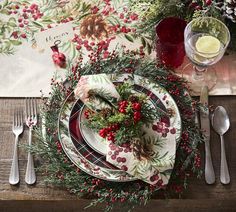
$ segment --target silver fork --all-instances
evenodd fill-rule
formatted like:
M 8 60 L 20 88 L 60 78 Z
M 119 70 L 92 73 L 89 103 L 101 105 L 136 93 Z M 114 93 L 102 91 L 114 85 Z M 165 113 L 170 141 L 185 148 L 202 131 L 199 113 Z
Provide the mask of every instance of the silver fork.
M 33 127 L 37 125 L 37 106 L 36 99 L 34 98 L 26 98 L 25 106 L 26 118 L 26 124 L 29 128 L 29 141 L 28 143 L 30 147 L 32 143 L 32 133 Z M 30 185 L 34 184 L 36 181 L 36 176 L 35 172 L 34 165 L 33 157 L 30 151 L 28 153 L 27 165 L 25 178 L 25 182 Z
M 10 174 L 9 178 L 9 182 L 11 185 L 15 185 L 19 183 L 19 173 L 18 156 L 18 139 L 20 134 L 22 134 L 23 130 L 23 112 L 19 110 L 15 111 L 14 112 L 13 123 L 12 130 L 15 136 L 15 140 L 14 149 L 13 157 Z

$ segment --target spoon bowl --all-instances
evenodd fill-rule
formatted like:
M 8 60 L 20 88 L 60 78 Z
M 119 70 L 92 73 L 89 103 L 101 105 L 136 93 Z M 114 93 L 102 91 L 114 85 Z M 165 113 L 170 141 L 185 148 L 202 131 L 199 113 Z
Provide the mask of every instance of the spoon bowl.
M 225 134 L 228 130 L 230 126 L 230 123 L 228 115 L 224 107 L 220 106 L 218 106 L 215 110 L 212 116 L 212 125 L 215 131 L 220 135 L 221 135 Z

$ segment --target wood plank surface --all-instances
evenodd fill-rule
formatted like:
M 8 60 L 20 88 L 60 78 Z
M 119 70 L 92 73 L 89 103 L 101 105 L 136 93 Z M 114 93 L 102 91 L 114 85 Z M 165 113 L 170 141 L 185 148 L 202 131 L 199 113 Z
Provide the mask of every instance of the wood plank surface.
M 0 98 L 0 201 L 0 212 L 11 211 L 19 211 L 21 208 L 23 212 L 34 211 L 81 211 L 89 202 L 89 200 L 79 199 L 75 196 L 69 194 L 65 191 L 58 189 L 45 187 L 40 176 L 38 176 L 37 184 L 33 186 L 29 186 L 25 184 L 24 179 L 26 167 L 26 159 L 27 155 L 24 149 L 19 148 L 20 182 L 19 186 L 13 186 L 9 185 L 8 180 L 13 152 L 14 138 L 12 131 L 12 115 L 15 108 L 24 108 L 24 99 Z M 146 208 L 141 207 L 134 211 L 224 211 L 236 211 L 236 207 L 235 203 L 236 197 L 236 114 L 236 96 L 215 96 L 210 98 L 210 104 L 224 106 L 227 110 L 230 116 L 231 126 L 229 131 L 225 136 L 226 151 L 231 179 L 230 185 L 222 185 L 219 180 L 220 166 L 220 142 L 219 138 L 213 130 L 211 133 L 211 146 L 213 163 L 216 175 L 216 183 L 213 185 L 206 185 L 204 179 L 199 180 L 195 179 L 191 179 L 189 183 L 189 187 L 183 196 L 183 199 L 159 200 L 154 199 L 148 204 Z M 27 144 L 28 131 L 26 128 L 20 139 L 20 144 Z M 101 205 L 96 208 L 87 210 L 88 211 L 101 211 Z M 125 209 L 117 208 L 115 211 L 126 211 Z M 23 201 L 16 201 L 18 200 L 25 200 Z

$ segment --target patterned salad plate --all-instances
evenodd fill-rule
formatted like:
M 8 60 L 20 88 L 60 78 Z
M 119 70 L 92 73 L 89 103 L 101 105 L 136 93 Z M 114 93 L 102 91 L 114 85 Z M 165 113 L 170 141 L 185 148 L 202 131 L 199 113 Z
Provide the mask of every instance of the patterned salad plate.
M 83 125 L 84 115 L 83 111 L 87 108 L 80 99 L 75 99 L 73 91 L 63 104 L 59 116 L 59 132 L 58 132 L 60 141 L 64 151 L 70 160 L 79 168 L 90 175 L 106 180 L 119 182 L 123 182 L 136 180 L 136 178 L 123 171 L 106 161 L 106 145 L 105 141 L 101 140 L 101 137 Z M 124 74 L 120 75 L 108 75 L 115 85 L 129 80 L 133 85 L 134 92 L 146 94 L 149 98 L 149 101 L 154 110 L 160 111 L 167 115 L 158 120 L 155 121 L 148 131 L 149 135 L 159 140 L 162 145 L 159 145 L 158 156 L 164 162 L 174 164 L 176 152 L 181 133 L 181 117 L 177 106 L 175 102 L 168 92 L 164 88 L 150 80 L 137 75 Z M 172 169 L 166 169 L 164 165 L 160 172 L 163 182 L 168 182 Z

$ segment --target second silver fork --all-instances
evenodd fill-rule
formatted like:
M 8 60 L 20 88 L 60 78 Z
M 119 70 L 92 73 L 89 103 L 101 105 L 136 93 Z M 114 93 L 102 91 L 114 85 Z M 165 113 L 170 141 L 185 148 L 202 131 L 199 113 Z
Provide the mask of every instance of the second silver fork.
M 32 133 L 33 127 L 37 125 L 37 106 L 36 99 L 34 98 L 26 98 L 25 106 L 26 118 L 26 125 L 28 126 L 29 130 L 29 143 L 28 141 L 29 147 L 30 147 L 32 143 Z M 29 150 L 28 154 L 27 167 L 26 169 L 25 182 L 30 185 L 34 184 L 36 181 L 36 176 L 35 172 L 33 156 Z

